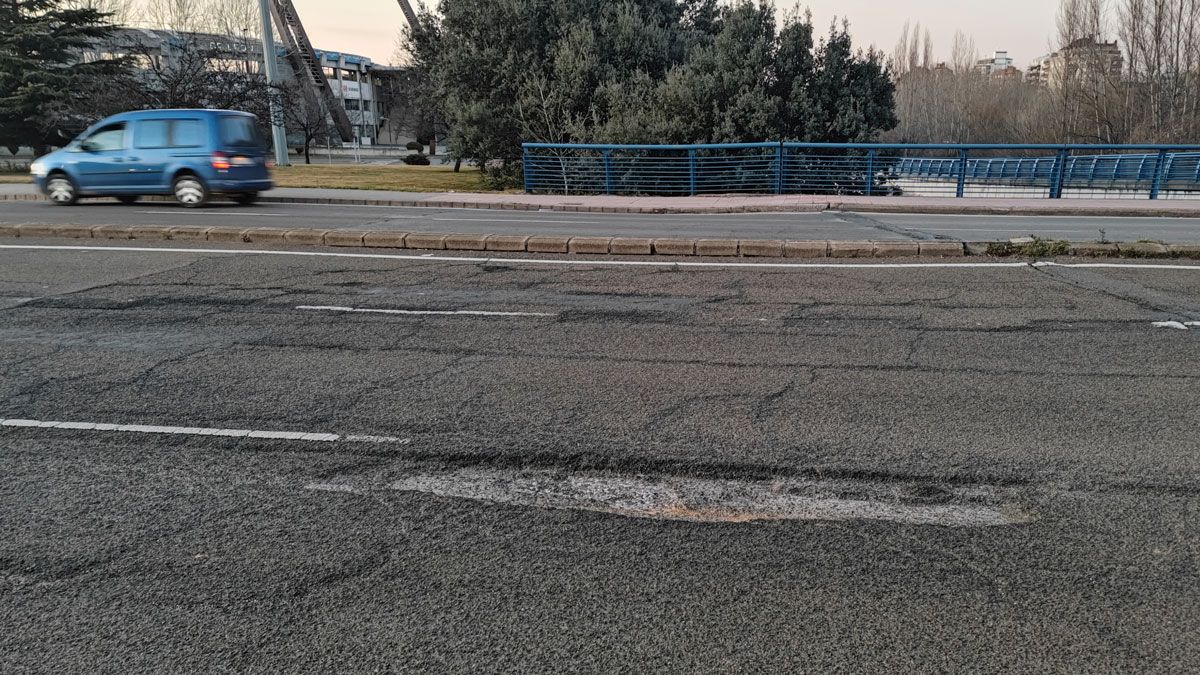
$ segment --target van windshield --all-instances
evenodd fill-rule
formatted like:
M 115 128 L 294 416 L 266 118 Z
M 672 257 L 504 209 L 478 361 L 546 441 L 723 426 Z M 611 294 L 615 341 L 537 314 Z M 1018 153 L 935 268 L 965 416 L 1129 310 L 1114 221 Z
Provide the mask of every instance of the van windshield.
M 234 147 L 262 148 L 266 146 L 257 130 L 253 118 L 242 116 L 222 116 L 219 121 L 221 139 L 224 145 Z

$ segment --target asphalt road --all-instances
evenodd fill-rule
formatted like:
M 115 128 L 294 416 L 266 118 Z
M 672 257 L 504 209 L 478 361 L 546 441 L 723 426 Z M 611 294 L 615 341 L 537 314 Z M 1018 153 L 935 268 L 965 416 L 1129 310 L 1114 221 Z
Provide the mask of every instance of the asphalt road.
M 666 215 L 608 214 L 355 206 L 335 205 L 262 204 L 248 209 L 221 202 L 202 210 L 187 210 L 170 203 L 152 202 L 130 206 L 96 199 L 71 208 L 56 207 L 44 202 L 0 202 L 0 223 L 205 225 L 347 229 L 394 229 L 399 231 L 647 237 L 671 236 L 762 239 L 923 240 L 989 241 L 1031 235 L 1075 241 L 1128 241 L 1151 240 L 1172 243 L 1200 242 L 1200 219 L 1174 218 L 914 215 L 864 214 L 842 212 Z
M 536 263 L 138 251 L 0 250 L 0 421 L 0 655 L 2 671 L 751 671 L 1193 671 L 1200 667 L 1199 373 L 1200 268 L 946 267 L 855 266 L 750 268 Z M 827 514 L 746 522 L 772 498 Z M 664 510 L 654 504 L 662 488 L 710 492 Z

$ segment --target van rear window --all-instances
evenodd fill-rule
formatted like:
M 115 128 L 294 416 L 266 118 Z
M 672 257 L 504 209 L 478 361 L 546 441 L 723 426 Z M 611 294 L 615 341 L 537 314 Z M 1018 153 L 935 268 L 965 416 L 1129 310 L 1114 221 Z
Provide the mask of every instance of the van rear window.
M 260 136 L 252 118 L 240 116 L 222 116 L 219 124 L 222 142 L 225 146 L 261 148 L 265 145 Z

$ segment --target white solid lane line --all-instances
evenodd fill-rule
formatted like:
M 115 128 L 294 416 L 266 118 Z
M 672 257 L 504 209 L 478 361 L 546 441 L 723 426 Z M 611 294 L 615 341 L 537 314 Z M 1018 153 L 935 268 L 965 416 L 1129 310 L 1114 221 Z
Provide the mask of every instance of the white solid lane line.
M 378 442 L 407 444 L 410 440 L 394 437 L 358 435 L 343 435 L 320 432 L 292 432 L 238 429 L 101 423 L 20 419 L 0 419 L 0 427 L 49 429 L 170 435 L 201 436 L 329 442 Z
M 248 214 L 244 212 L 231 211 L 227 212 L 210 210 L 200 211 L 193 210 L 188 212 L 188 215 L 217 216 L 238 217 L 254 216 L 277 217 L 289 217 L 291 214 L 255 212 Z M 144 210 L 139 212 L 145 214 L 164 215 L 180 215 L 181 211 L 154 211 Z
M 1138 263 L 1054 263 L 1048 261 L 1032 263 L 1032 267 L 1056 267 L 1088 269 L 1186 269 L 1200 271 L 1200 264 L 1183 265 L 1179 264 L 1149 263 L 1144 264 Z
M 1200 328 L 1200 321 L 1189 321 L 1185 322 L 1175 321 L 1160 321 L 1152 323 L 1153 327 L 1158 328 L 1167 328 L 1181 330 L 1188 330 L 1192 328 Z
M 0 245 L 0 250 L 22 250 L 193 254 L 214 255 L 271 255 L 276 256 L 464 263 L 498 265 L 520 265 L 640 267 L 762 269 L 952 269 L 1021 268 L 1049 266 L 1085 268 L 1089 267 L 1112 268 L 1200 271 L 1200 264 L 1180 265 L 1145 263 L 1113 263 L 997 262 L 881 263 L 777 263 L 658 261 L 629 260 L 506 258 L 457 256 L 348 253 L 245 249 L 174 248 L 160 247 L 18 245 Z
M 298 310 L 315 311 L 324 311 L 344 313 L 368 313 L 402 315 L 468 316 L 505 317 L 554 317 L 558 315 L 551 313 L 529 312 L 515 312 L 464 310 L 409 310 L 358 308 L 338 306 L 309 306 L 303 305 L 294 308 Z

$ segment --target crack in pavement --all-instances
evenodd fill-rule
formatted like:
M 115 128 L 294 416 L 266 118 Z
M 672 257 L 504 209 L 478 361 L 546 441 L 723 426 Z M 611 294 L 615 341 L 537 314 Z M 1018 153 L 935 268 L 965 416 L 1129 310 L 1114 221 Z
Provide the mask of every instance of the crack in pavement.
M 1033 265 L 1030 269 L 1060 284 L 1098 293 L 1133 304 L 1140 309 L 1170 314 L 1175 317 L 1182 317 L 1186 320 L 1200 319 L 1200 303 L 1193 297 L 1172 294 L 1144 287 L 1134 282 L 1111 278 L 1081 268 L 1067 268 L 1044 265 Z
M 955 241 L 954 237 L 926 232 L 913 228 L 890 224 L 858 213 L 842 212 L 837 212 L 838 217 L 850 223 L 864 225 L 888 233 L 901 235 L 919 241 Z

